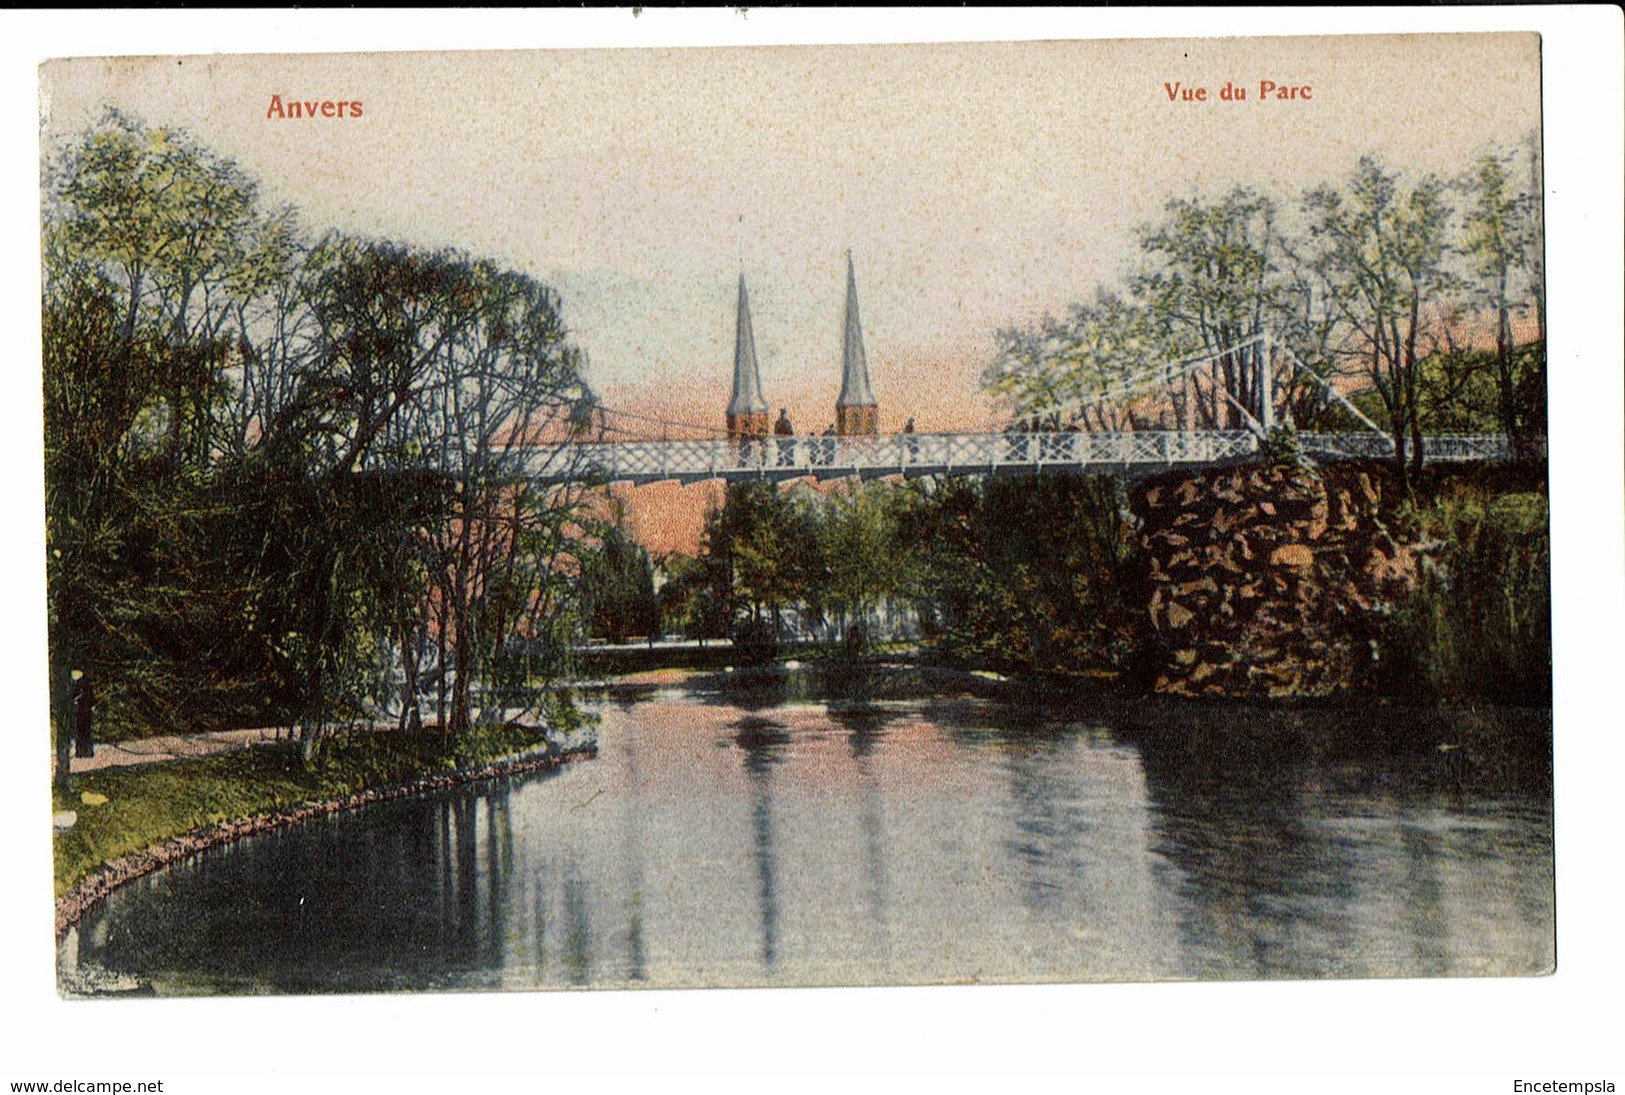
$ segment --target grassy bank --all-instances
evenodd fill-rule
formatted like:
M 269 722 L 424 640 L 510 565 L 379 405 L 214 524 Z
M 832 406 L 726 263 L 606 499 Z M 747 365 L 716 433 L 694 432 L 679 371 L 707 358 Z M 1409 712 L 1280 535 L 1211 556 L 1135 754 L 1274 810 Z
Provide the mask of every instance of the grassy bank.
M 157 765 L 103 770 L 74 777 L 71 793 L 55 793 L 54 810 L 74 810 L 79 817 L 72 829 L 54 835 L 55 893 L 60 896 L 105 864 L 211 825 L 291 810 L 429 778 L 478 769 L 499 759 L 545 751 L 548 740 L 536 730 L 509 727 L 479 729 L 466 735 L 376 733 L 329 739 L 309 763 L 302 762 L 293 745 L 268 746 Z
M 1487 482 L 1465 476 L 1431 485 L 1402 516 L 1412 537 L 1440 544 L 1431 565 L 1423 569 L 1415 596 L 1398 611 L 1388 627 L 1397 655 L 1386 685 L 1395 694 L 1426 697 L 1456 703 L 1482 700 L 1494 703 L 1549 704 L 1551 692 L 1551 625 L 1549 512 L 1544 482 Z

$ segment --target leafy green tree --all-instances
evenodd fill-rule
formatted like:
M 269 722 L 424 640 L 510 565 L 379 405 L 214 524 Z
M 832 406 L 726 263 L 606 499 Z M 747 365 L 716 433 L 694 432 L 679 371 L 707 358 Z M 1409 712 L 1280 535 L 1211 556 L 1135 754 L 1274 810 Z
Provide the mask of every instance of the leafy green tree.
M 1367 155 L 1342 187 L 1322 185 L 1304 197 L 1315 261 L 1331 291 L 1330 305 L 1346 319 L 1349 336 L 1334 353 L 1355 365 L 1373 385 L 1387 418 L 1402 484 L 1421 462 L 1420 382 L 1424 332 L 1432 307 L 1443 301 L 1454 283 L 1447 265 L 1452 214 L 1442 181 L 1431 175 L 1409 184 Z
M 99 691 L 105 691 L 115 629 L 112 613 L 128 531 L 129 436 L 148 401 L 148 381 L 155 368 L 150 349 L 125 330 L 115 289 L 88 263 L 74 261 L 59 252 L 47 260 L 43 311 L 47 582 L 51 653 L 51 699 L 59 779 L 66 780 L 69 748 L 73 738 L 72 671 L 90 671 Z
M 1114 431 L 1150 425 L 1137 412 L 1134 401 L 1145 393 L 1128 388 L 1131 375 L 1163 353 L 1146 308 L 1101 288 L 1092 302 L 1074 304 L 1063 321 L 1048 316 L 1032 331 L 1010 328 L 997 331 L 998 354 L 983 374 L 983 386 L 1010 407 L 1028 428 Z
M 815 491 L 799 486 L 783 493 L 770 483 L 730 483 L 723 504 L 708 515 L 703 536 L 703 553 L 710 575 L 715 603 L 721 605 L 735 636 L 748 624 L 752 635 L 776 642 L 788 626 L 786 612 L 793 611 L 795 624 L 802 633 L 817 632 L 830 608 L 830 561 L 826 555 L 826 500 Z
M 133 336 L 142 327 L 167 359 L 162 382 L 155 384 L 154 428 L 164 431 L 171 461 L 198 470 L 210 457 L 215 441 L 215 406 L 225 393 L 222 375 L 231 347 L 232 290 L 245 265 L 244 241 L 253 237 L 261 212 L 257 187 L 233 161 L 217 156 L 179 129 L 149 126 L 110 108 L 93 128 L 59 151 L 48 165 L 45 183 L 48 228 L 76 258 L 96 264 L 122 297 L 124 333 Z
M 664 577 L 658 593 L 665 631 L 679 633 L 687 638 L 699 640 L 702 646 L 707 640 L 727 637 L 729 623 L 722 599 L 717 596 L 716 562 L 708 556 L 693 556 L 673 551 L 662 558 L 659 567 Z
M 1143 580 L 1116 483 L 1109 478 L 1047 477 L 1025 480 L 945 480 L 933 494 L 905 510 L 901 524 L 901 539 L 919 545 L 919 555 L 904 584 L 917 603 L 925 636 L 951 656 L 1002 670 L 1070 675 L 1125 672 L 1134 668 L 1139 652 L 1138 625 L 1143 613 Z
M 840 623 L 840 632 L 849 644 L 861 648 L 869 643 L 873 615 L 882 601 L 901 594 L 912 555 L 909 542 L 900 536 L 904 500 L 913 496 L 887 483 L 857 484 L 824 498 L 822 530 L 826 568 L 827 598 Z
M 264 210 L 253 179 L 185 134 L 113 112 L 50 156 L 45 182 L 45 393 L 55 722 L 64 725 L 70 668 L 94 672 L 100 696 L 132 723 L 264 716 L 270 709 L 300 722 L 311 746 L 329 724 L 367 716 L 392 687 L 391 666 L 402 665 L 406 706 L 414 706 L 420 665 L 432 644 L 457 683 L 440 705 L 443 723 L 466 727 L 475 682 L 529 683 L 538 666 L 553 670 L 574 631 L 569 546 L 584 484 L 539 488 L 528 478 L 539 441 L 574 436 L 589 398 L 553 292 L 530 277 L 457 253 L 331 235 L 312 246 L 291 209 Z
M 1539 193 L 1519 185 L 1516 160 L 1520 149 L 1487 152 L 1479 157 L 1460 184 L 1466 203 L 1463 220 L 1463 247 L 1479 299 L 1493 311 L 1495 319 L 1494 375 L 1498 399 L 1499 427 L 1521 450 L 1531 434 L 1544 431 L 1544 419 L 1531 422 L 1530 409 L 1520 399 L 1519 364 L 1529 361 L 1529 355 L 1518 355 L 1512 320 L 1513 311 L 1527 300 L 1541 308 L 1537 251 L 1540 245 Z M 1538 177 L 1538 165 L 1531 165 L 1531 177 Z
M 99 700 L 97 724 L 106 727 L 105 711 L 144 707 L 149 714 L 175 709 L 183 695 L 220 691 L 193 627 L 233 596 L 232 581 L 206 549 L 213 526 L 230 505 L 209 487 L 215 446 L 214 412 L 225 389 L 227 295 L 238 261 L 232 240 L 258 214 L 256 189 L 232 162 L 214 156 L 179 131 L 149 127 L 111 110 L 96 126 L 52 151 L 44 171 L 43 306 L 48 572 L 52 620 L 53 709 L 63 726 L 72 670 L 89 673 Z
M 406 469 L 427 467 L 421 446 L 411 447 L 397 428 L 431 382 L 433 358 L 445 344 L 447 262 L 399 247 L 333 237 L 306 256 L 305 293 L 309 332 L 283 400 L 258 427 L 259 436 L 242 463 L 246 486 L 255 485 L 244 540 L 244 571 L 257 588 L 254 610 L 256 635 L 279 681 L 278 695 L 297 715 L 306 746 L 311 749 L 330 723 L 356 718 L 375 689 L 383 653 L 377 636 L 403 633 L 405 606 L 427 597 L 426 585 L 411 589 L 410 575 L 427 582 L 415 534 L 437 522 L 417 501 L 450 499 L 443 484 L 415 481 Z M 252 538 L 252 528 L 288 530 L 283 536 Z M 379 574 L 386 561 L 400 564 L 396 574 Z M 411 505 L 403 495 L 415 489 Z
M 1172 199 L 1165 205 L 1165 220 L 1141 233 L 1140 246 L 1148 265 L 1134 280 L 1134 295 L 1144 303 L 1170 357 L 1199 353 L 1215 355 L 1207 401 L 1183 389 L 1175 401 L 1180 427 L 1237 428 L 1243 423 L 1241 407 L 1259 407 L 1262 370 L 1267 367 L 1260 344 L 1243 345 L 1272 325 L 1283 304 L 1282 250 L 1276 201 L 1250 187 L 1235 187 L 1214 201 L 1200 198 Z
M 1262 404 L 1267 349 L 1256 337 L 1278 327 L 1294 337 L 1309 328 L 1295 313 L 1307 303 L 1293 288 L 1291 256 L 1279 230 L 1276 201 L 1251 188 L 1237 187 L 1215 200 L 1196 197 L 1169 200 L 1161 220 L 1140 230 L 1139 269 L 1129 280 L 1127 295 L 1099 287 L 1092 301 L 1074 304 L 1063 321 L 1048 317 L 1032 330 L 1008 329 L 997 332 L 999 351 L 983 378 L 984 387 L 1007 402 L 1021 420 L 1036 428 L 1110 431 L 1147 428 L 1236 429 Z M 1199 374 L 1168 368 L 1159 375 L 1155 366 L 1201 355 L 1211 356 L 1211 367 Z M 1292 399 L 1290 382 L 1279 395 Z
M 446 723 L 455 731 L 469 725 L 472 683 L 492 680 L 520 625 L 535 633 L 535 616 L 528 609 L 554 585 L 550 567 L 561 550 L 566 523 L 575 519 L 583 496 L 579 485 L 540 489 L 529 480 L 533 447 L 547 439 L 574 436 L 580 406 L 592 398 L 581 376 L 581 354 L 568 340 L 555 293 L 529 276 L 482 261 L 457 260 L 451 330 L 418 426 L 438 470 L 454 484 L 451 509 L 433 531 L 439 559 L 437 602 L 444 617 L 439 633 L 456 671 Z M 638 623 L 648 623 L 646 604 Z M 523 707 L 538 698 L 532 689 Z
M 635 634 L 650 638 L 659 633 L 661 626 L 660 603 L 654 588 L 654 567 L 647 551 L 635 542 L 620 519 L 598 522 L 595 547 L 587 555 L 584 577 L 590 609 L 589 625 L 591 635 L 619 645 Z
M 1429 432 L 1490 433 L 1501 430 L 1503 403 L 1498 391 L 1496 354 L 1456 342 L 1447 320 L 1443 332 L 1443 344 L 1419 363 L 1420 375 L 1418 389 L 1420 401 L 1418 415 Z M 1380 413 L 1380 407 L 1373 406 L 1373 413 Z

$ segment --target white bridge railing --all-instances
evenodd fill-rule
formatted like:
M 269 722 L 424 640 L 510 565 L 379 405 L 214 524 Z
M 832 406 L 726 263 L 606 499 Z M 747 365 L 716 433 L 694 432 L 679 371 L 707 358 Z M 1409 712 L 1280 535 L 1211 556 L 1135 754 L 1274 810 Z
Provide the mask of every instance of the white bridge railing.
M 1430 463 L 1511 460 L 1514 454 L 1512 443 L 1505 435 L 1429 434 L 1422 437 L 1424 460 Z M 1325 458 L 1390 459 L 1394 456 L 1394 442 L 1391 436 L 1366 432 L 1362 433 L 1307 433 L 1299 435 L 1300 445 L 1307 454 Z
M 827 478 L 1081 471 L 1097 468 L 1103 474 L 1122 470 L 1226 463 L 1255 455 L 1260 443 L 1250 430 L 1224 431 L 1018 432 L 961 434 L 896 434 L 873 437 L 776 437 L 731 441 L 725 439 L 569 444 L 532 450 L 531 473 L 540 483 L 596 476 L 610 482 L 646 483 L 667 480 Z M 1424 438 L 1425 458 L 1430 462 L 1510 459 L 1513 448 L 1501 435 L 1432 435 Z M 1298 435 L 1303 450 L 1314 457 L 1381 459 L 1393 457 L 1392 439 L 1376 434 L 1305 434 Z
M 1256 449 L 1256 440 L 1246 431 L 1143 432 L 1073 433 L 894 434 L 875 437 L 830 436 L 617 443 L 575 445 L 537 460 L 537 477 L 542 480 L 597 474 L 610 481 L 649 482 L 674 479 L 692 482 L 712 478 L 785 478 L 987 473 L 1054 469 L 1214 463 L 1247 456 Z

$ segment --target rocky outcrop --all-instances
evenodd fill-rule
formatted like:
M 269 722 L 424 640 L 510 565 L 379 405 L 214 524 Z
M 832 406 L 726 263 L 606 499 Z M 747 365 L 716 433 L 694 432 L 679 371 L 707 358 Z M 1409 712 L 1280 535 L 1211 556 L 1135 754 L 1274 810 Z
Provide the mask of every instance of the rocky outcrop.
M 1322 470 L 1302 465 L 1273 465 L 1157 477 L 1141 485 L 1131 497 L 1149 567 L 1149 612 L 1161 659 L 1156 691 L 1181 695 L 1326 696 L 1367 683 L 1381 654 L 1379 620 L 1416 586 L 1419 548 L 1400 542 L 1385 523 L 1380 489 L 1368 472 L 1341 467 Z

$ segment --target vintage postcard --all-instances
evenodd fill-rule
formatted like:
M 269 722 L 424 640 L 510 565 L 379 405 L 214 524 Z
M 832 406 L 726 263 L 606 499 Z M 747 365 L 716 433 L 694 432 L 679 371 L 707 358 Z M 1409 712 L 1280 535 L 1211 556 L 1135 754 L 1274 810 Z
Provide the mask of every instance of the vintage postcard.
M 1546 265 L 1540 36 L 1509 33 L 56 59 L 39 69 L 45 499 L 58 990 L 69 996 L 1533 976 L 1555 968 Z

